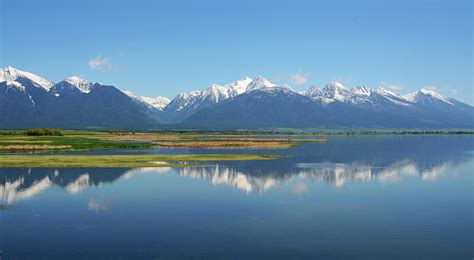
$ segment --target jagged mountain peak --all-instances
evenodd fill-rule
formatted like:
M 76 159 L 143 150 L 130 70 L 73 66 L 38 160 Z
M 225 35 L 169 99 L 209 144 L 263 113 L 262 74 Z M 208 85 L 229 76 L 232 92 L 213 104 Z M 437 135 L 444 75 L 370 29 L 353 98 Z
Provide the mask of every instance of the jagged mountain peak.
M 341 102 L 345 102 L 345 101 L 350 94 L 350 90 L 345 87 L 342 83 L 333 81 L 328 84 L 322 89 L 323 97 L 327 99 Z
M 265 78 L 264 77 L 259 75 L 252 80 L 247 87 L 246 92 L 251 91 L 256 89 L 265 88 L 277 87 L 277 85 L 270 82 Z
M 136 95 L 133 93 L 129 91 L 123 91 L 124 95 L 125 94 L 134 100 L 138 102 L 146 104 L 148 106 L 150 106 L 159 110 L 163 110 L 171 101 L 169 98 L 160 96 L 153 97 L 149 97 Z
M 0 82 L 5 82 L 10 85 L 13 85 L 19 87 L 23 87 L 21 83 L 17 80 L 20 78 L 24 78 L 33 82 L 35 86 L 48 90 L 53 86 L 53 83 L 43 78 L 32 73 L 20 70 L 15 68 L 11 66 L 7 66 L 5 67 L 0 69 Z
M 338 89 L 349 90 L 341 83 L 336 81 L 332 81 L 326 85 L 325 88 L 334 89 Z
M 431 101 L 439 101 L 452 105 L 452 103 L 449 98 L 442 95 L 437 92 L 431 88 L 423 88 L 415 92 L 407 94 L 408 95 L 402 96 L 406 99 L 412 102 L 420 102 L 425 103 Z
M 91 87 L 95 84 L 87 80 L 81 78 L 77 76 L 72 76 L 65 79 L 64 82 L 68 83 L 73 86 L 80 90 L 81 92 L 85 93 L 89 93 L 91 89 Z
M 375 90 L 367 86 L 359 86 L 352 89 L 351 89 L 354 94 L 362 95 L 367 96 L 371 94 L 371 93 Z
M 428 95 L 437 99 L 442 100 L 444 101 L 448 99 L 448 98 L 442 95 L 430 88 L 423 88 L 418 91 L 418 92 L 424 94 L 424 95 Z

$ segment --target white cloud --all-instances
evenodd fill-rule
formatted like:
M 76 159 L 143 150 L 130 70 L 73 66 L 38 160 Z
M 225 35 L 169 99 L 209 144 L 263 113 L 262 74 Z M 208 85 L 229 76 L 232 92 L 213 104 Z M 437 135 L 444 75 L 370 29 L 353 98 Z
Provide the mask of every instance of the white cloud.
M 303 84 L 307 82 L 309 77 L 309 75 L 308 73 L 304 73 L 300 71 L 292 75 L 291 76 L 290 78 L 293 83 L 298 84 Z
M 105 58 L 107 57 L 102 58 L 100 55 L 88 61 L 88 66 L 89 64 L 90 69 L 98 71 L 102 71 L 111 70 L 112 68 L 112 64 L 110 58 Z
M 404 86 L 400 85 L 392 84 L 384 82 L 381 82 L 383 86 L 384 87 L 389 89 L 393 91 L 398 91 L 404 88 L 402 87 Z

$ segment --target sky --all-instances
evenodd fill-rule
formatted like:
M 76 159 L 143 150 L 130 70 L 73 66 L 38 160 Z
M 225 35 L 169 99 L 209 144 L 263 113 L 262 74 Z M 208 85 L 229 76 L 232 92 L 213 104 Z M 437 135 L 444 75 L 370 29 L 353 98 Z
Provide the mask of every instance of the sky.
M 222 1 L 170 1 L 48 0 L 0 0 L 0 66 L 11 66 L 34 73 L 54 82 L 59 82 L 69 76 L 76 75 L 88 80 L 114 86 L 145 96 L 165 96 L 172 98 L 181 92 L 202 89 L 213 83 L 225 84 L 247 76 L 254 77 L 260 75 L 277 84 L 288 84 L 296 90 L 303 90 L 313 85 L 321 87 L 331 81 L 338 81 L 349 87 L 361 86 L 384 87 L 397 93 L 404 94 L 426 87 L 470 104 L 474 105 L 473 36 L 473 0 L 379 1 L 374 0 L 348 1 L 267 1 L 263 0 L 249 1 L 226 0 Z

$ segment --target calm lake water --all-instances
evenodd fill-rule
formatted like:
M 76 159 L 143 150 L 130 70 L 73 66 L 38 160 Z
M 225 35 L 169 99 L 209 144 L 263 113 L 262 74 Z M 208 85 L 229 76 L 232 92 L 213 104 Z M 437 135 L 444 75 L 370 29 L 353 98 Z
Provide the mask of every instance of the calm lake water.
M 0 259 L 27 258 L 31 259 L 52 258 L 235 258 L 378 258 L 472 259 L 474 251 L 474 228 L 473 221 L 474 199 L 474 136 L 379 136 L 341 137 L 333 136 L 325 143 L 305 143 L 296 148 L 281 150 L 268 150 L 263 152 L 285 154 L 290 157 L 271 161 L 223 162 L 209 164 L 203 167 L 179 168 L 95 169 L 91 168 L 47 169 L 0 169 L 0 195 L 3 208 L 0 212 Z M 194 153 L 199 151 L 149 149 L 134 151 L 97 151 L 92 153 Z M 257 150 L 231 150 L 226 152 L 261 152 Z M 216 153 L 216 150 L 198 152 Z

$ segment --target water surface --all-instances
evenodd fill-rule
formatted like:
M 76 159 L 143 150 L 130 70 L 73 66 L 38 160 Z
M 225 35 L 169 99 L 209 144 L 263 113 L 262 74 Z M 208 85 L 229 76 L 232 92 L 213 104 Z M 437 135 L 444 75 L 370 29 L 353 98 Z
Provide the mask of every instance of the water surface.
M 271 161 L 224 162 L 212 163 L 204 167 L 178 168 L 97 169 L 91 168 L 66 168 L 0 169 L 0 191 L 3 208 L 0 212 L 0 256 L 4 258 L 121 258 L 205 258 L 209 257 L 242 258 L 382 258 L 471 259 L 474 252 L 473 199 L 474 138 L 470 136 L 333 136 L 325 143 L 304 143 L 294 149 L 274 150 L 270 152 L 288 155 L 287 158 Z M 215 153 L 217 150 L 187 150 L 146 149 L 137 151 L 97 151 L 89 153 Z M 218 152 L 235 153 L 269 152 L 256 150 L 226 150 Z

